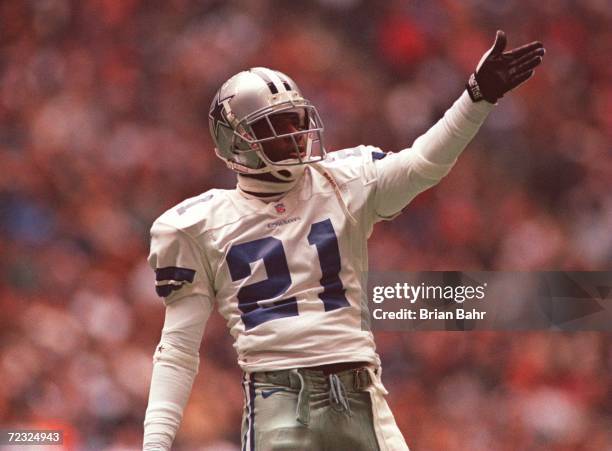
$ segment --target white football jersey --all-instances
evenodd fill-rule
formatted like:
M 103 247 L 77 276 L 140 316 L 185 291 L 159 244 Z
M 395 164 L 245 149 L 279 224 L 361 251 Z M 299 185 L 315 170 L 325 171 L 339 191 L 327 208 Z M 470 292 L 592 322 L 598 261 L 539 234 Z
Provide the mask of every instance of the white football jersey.
M 215 303 L 234 338 L 240 366 L 247 372 L 319 365 L 348 361 L 364 361 L 379 365 L 372 334 L 368 328 L 366 281 L 368 263 L 366 242 L 374 223 L 382 217 L 376 205 L 386 199 L 393 203 L 394 193 L 377 193 L 381 176 L 377 161 L 392 160 L 395 154 L 385 154 L 376 148 L 361 146 L 332 153 L 320 166 L 325 170 L 320 172 L 308 166 L 298 184 L 279 201 L 266 203 L 256 198 L 247 198 L 240 191 L 214 189 L 187 200 L 163 214 L 153 225 L 150 264 L 156 269 L 157 291 L 168 303 L 179 302 L 184 295 L 200 295 Z M 403 192 L 400 208 L 417 193 Z M 357 223 L 351 223 L 340 202 L 344 203 Z
M 187 296 L 197 296 L 204 300 L 207 313 L 214 305 L 225 319 L 235 342 L 239 365 L 247 372 L 284 369 L 353 361 L 364 361 L 379 365 L 372 334 L 368 329 L 367 290 L 367 240 L 376 221 L 394 218 L 418 193 L 434 185 L 451 169 L 458 155 L 473 136 L 492 107 L 484 102 L 474 104 L 465 93 L 435 126 L 416 140 L 411 149 L 385 154 L 375 147 L 361 146 L 331 153 L 317 166 L 307 166 L 299 182 L 280 201 L 266 202 L 246 195 L 239 190 L 212 190 L 185 201 L 164 213 L 153 225 L 149 263 L 156 271 L 156 289 L 168 305 Z

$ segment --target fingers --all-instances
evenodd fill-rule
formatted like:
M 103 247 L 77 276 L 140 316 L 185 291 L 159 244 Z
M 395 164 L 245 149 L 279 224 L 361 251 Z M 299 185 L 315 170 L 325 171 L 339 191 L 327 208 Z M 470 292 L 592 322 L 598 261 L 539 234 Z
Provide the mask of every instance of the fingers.
M 496 33 L 495 41 L 493 46 L 491 50 L 491 54 L 495 55 L 496 54 L 501 54 L 505 48 L 507 43 L 506 35 L 505 34 L 502 30 L 498 30 Z
M 534 73 L 534 70 L 529 70 L 529 71 L 518 74 L 511 78 L 510 83 L 510 89 L 513 89 L 530 78 Z
M 529 60 L 518 66 L 516 72 L 518 73 L 522 73 L 533 69 L 537 67 L 542 61 L 542 57 L 538 56 L 537 56 Z
M 520 65 L 527 61 L 532 59 L 535 57 L 543 57 L 546 53 L 544 48 L 537 48 L 525 54 L 520 57 L 511 57 L 510 65 L 513 66 Z M 504 58 L 508 58 L 508 54 L 504 54 Z
M 510 74 L 520 74 L 527 71 L 531 70 L 541 64 L 542 60 L 543 53 L 535 51 L 529 54 L 524 57 L 513 63 L 509 66 L 509 70 Z
M 509 56 L 515 58 L 519 58 L 532 51 L 538 49 L 543 49 L 543 44 L 539 41 L 535 41 L 530 43 L 529 43 L 509 51 L 504 52 L 504 56 Z
M 513 53 L 515 60 L 511 62 L 509 66 L 510 84 L 510 89 L 513 89 L 527 80 L 534 74 L 534 69 L 541 64 L 545 53 L 545 50 L 539 42 L 535 42 L 521 47 L 510 52 L 505 52 L 503 56 L 508 56 L 508 54 Z M 522 55 L 517 57 L 517 54 Z

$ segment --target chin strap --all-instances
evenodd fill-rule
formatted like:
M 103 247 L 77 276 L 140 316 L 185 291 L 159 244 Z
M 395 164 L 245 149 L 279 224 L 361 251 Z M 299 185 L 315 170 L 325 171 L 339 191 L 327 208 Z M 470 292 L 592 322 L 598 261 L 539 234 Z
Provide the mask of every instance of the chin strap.
M 346 203 L 343 198 L 339 187 L 336 181 L 331 174 L 322 167 L 316 163 L 312 163 L 310 166 L 325 178 L 332 186 L 341 208 L 343 211 L 346 217 L 353 226 L 357 225 L 357 221 L 348 209 Z

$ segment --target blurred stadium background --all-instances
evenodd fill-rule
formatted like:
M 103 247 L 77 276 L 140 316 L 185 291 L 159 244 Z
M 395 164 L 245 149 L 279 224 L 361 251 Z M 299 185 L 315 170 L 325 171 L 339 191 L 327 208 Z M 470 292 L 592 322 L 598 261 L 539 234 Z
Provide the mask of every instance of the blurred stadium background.
M 163 322 L 163 306 L 154 294 L 151 270 L 147 267 L 148 229 L 156 216 L 179 201 L 213 187 L 233 187 L 234 177 L 214 156 L 205 118 L 213 93 L 228 76 L 251 66 L 270 66 L 290 74 L 319 109 L 326 126 L 327 147 L 332 150 L 363 143 L 400 151 L 436 121 L 458 96 L 467 77 L 499 28 L 506 30 L 510 47 L 540 38 L 548 53 L 535 78 L 501 102 L 453 171 L 438 187 L 418 197 L 402 216 L 392 222 L 378 225 L 369 245 L 373 270 L 611 270 L 612 257 L 612 19 L 610 0 L 410 1 L 321 0 L 308 2 L 275 1 L 101 0 L 0 1 L 0 381 L 0 426 L 56 426 L 67 430 L 67 450 L 126 450 L 140 447 L 153 352 Z M 609 333 L 475 333 L 377 333 L 391 406 L 412 450 L 612 450 L 612 350 Z M 174 449 L 181 450 L 238 450 L 242 397 L 239 371 L 224 323 L 216 314 L 206 329 L 200 373 Z

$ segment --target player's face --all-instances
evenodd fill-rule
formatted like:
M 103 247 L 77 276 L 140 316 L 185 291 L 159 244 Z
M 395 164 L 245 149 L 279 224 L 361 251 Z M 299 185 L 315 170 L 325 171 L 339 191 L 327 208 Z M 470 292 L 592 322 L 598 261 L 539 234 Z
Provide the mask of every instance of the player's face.
M 276 114 L 269 116 L 269 122 L 265 117 L 251 125 L 257 139 L 262 139 L 274 137 L 276 131 L 276 136 L 290 134 L 308 129 L 307 121 L 308 121 L 305 111 L 301 110 L 293 110 Z M 292 158 L 298 158 L 298 151 L 301 157 L 305 157 L 306 147 L 306 134 L 299 134 L 291 137 L 278 138 L 263 142 L 262 146 L 266 155 L 271 161 L 276 162 Z M 275 130 L 271 130 L 270 124 Z

